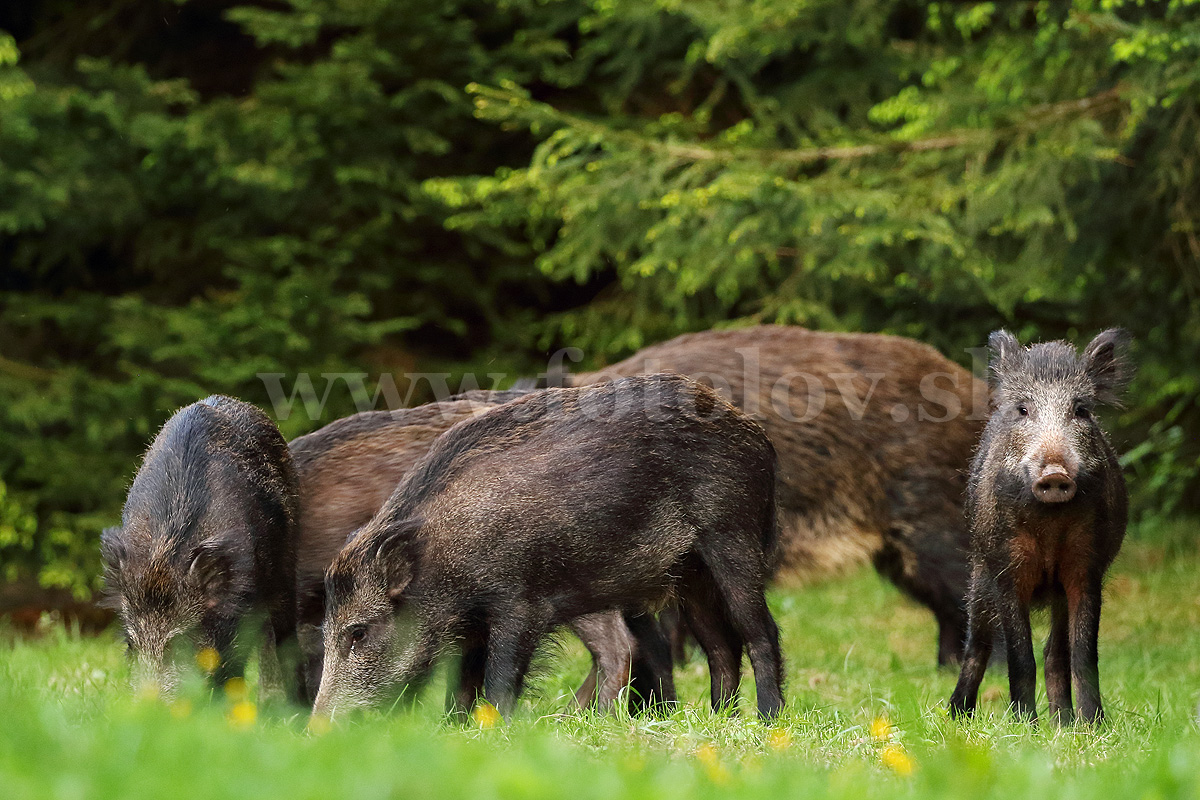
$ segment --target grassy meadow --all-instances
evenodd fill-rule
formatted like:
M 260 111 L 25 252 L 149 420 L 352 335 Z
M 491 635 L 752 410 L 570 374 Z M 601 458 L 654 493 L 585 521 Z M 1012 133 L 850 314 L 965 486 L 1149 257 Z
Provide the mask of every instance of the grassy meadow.
M 35 639 L 6 635 L 0 651 L 0 797 L 10 800 L 189 797 L 386 798 L 497 798 L 914 797 L 1200 798 L 1200 592 L 1200 552 L 1194 543 L 1199 524 L 1182 521 L 1135 530 L 1109 579 L 1101 632 L 1101 679 L 1109 721 L 1100 729 L 1031 727 L 1006 719 L 1007 680 L 1002 668 L 988 672 L 979 717 L 964 726 L 950 722 L 943 710 L 956 676 L 933 666 L 935 643 L 933 619 L 869 570 L 804 588 L 776 590 L 772 596 L 787 659 L 787 709 L 777 725 L 763 726 L 752 717 L 753 688 L 747 663 L 740 714 L 715 717 L 707 708 L 707 670 L 699 653 L 677 671 L 682 708 L 666 718 L 615 718 L 571 709 L 570 696 L 589 666 L 581 646 L 564 636 L 547 650 L 516 717 L 507 725 L 481 716 L 465 728 L 441 720 L 442 685 L 430 686 L 415 710 L 361 718 L 321 732 L 306 731 L 306 715 L 296 709 L 260 708 L 237 687 L 213 697 L 199 690 L 171 704 L 130 695 L 118 636 L 80 637 L 49 623 Z M 1044 716 L 1047 703 L 1039 674 L 1039 709 Z M 1036 636 L 1045 637 L 1045 619 L 1035 620 Z

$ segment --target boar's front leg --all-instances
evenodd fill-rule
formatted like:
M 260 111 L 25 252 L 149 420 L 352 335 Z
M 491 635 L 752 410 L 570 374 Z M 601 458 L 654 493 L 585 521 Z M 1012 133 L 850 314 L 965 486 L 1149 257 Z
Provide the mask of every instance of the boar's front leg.
M 1019 719 L 1036 722 L 1036 664 L 1033 652 L 1029 607 L 1027 602 L 1020 597 L 1017 587 L 1011 577 L 1011 571 L 1004 571 L 997 580 L 997 591 L 994 599 L 1006 642 L 1010 685 L 1010 705 L 1013 712 Z
M 259 650 L 259 703 L 272 702 L 284 696 L 284 683 L 276 632 L 274 626 L 268 623 L 264 625 Z
M 523 683 L 535 650 L 545 629 L 545 625 L 526 607 L 498 608 L 490 622 L 487 638 L 484 678 L 484 696 L 506 719 L 510 716 L 523 687 Z
M 457 681 L 448 693 L 447 700 L 447 712 L 452 717 L 463 723 L 467 720 L 483 690 L 487 652 L 486 645 L 480 637 L 468 641 L 463 644 Z
M 1083 585 L 1067 586 L 1071 669 L 1072 677 L 1078 692 L 1079 717 L 1089 723 L 1102 722 L 1103 712 L 1099 686 L 1098 663 L 1098 639 L 1102 588 L 1100 575 L 1089 575 Z
M 1044 670 L 1050 714 L 1060 726 L 1070 725 L 1072 718 L 1072 700 L 1069 631 L 1069 618 L 1066 595 L 1062 587 L 1056 585 L 1051 601 L 1051 622 L 1049 635 L 1044 649 Z
M 245 669 L 245 656 L 238 644 L 238 620 L 221 617 L 207 620 L 203 623 L 206 636 L 205 645 L 214 649 L 219 658 L 218 665 L 210 677 L 211 684 L 217 688 L 224 686 L 230 679 L 243 677 Z

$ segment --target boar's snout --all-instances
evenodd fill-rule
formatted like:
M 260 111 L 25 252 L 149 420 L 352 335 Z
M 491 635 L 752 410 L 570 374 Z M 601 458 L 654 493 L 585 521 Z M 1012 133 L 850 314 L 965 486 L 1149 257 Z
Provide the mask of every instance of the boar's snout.
M 334 708 L 327 691 L 324 691 L 322 686 L 322 690 L 319 690 L 310 715 L 310 723 L 315 720 L 323 720 L 327 722 L 332 721 L 334 714 Z
M 1064 466 L 1057 464 L 1050 464 L 1043 468 L 1033 485 L 1033 494 L 1040 501 L 1046 503 L 1063 503 L 1072 499 L 1076 492 L 1076 482 L 1068 473 Z

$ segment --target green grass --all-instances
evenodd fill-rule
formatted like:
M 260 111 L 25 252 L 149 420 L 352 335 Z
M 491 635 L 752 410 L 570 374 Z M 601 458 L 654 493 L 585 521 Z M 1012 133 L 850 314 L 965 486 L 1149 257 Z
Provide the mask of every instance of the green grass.
M 233 719 L 230 699 L 198 697 L 173 707 L 128 696 L 121 647 L 115 637 L 79 638 L 52 626 L 41 638 L 0 644 L 0 798 L 292 798 L 570 798 L 839 797 L 985 798 L 992 797 L 1200 797 L 1200 732 L 1196 719 L 1200 688 L 1200 568 L 1194 522 L 1141 530 L 1120 559 L 1108 583 L 1102 629 L 1100 668 L 1109 721 L 1101 729 L 1030 727 L 1006 719 L 1007 687 L 1003 671 L 988 673 L 980 715 L 967 725 L 951 723 L 942 711 L 956 676 L 933 667 L 934 631 L 930 617 L 868 571 L 811 587 L 773 593 L 772 602 L 785 640 L 788 706 L 779 724 L 770 729 L 752 719 L 752 681 L 744 681 L 741 713 L 716 717 L 707 710 L 707 673 L 699 655 L 677 672 L 683 708 L 666 719 L 621 719 L 571 710 L 568 698 L 588 667 L 581 648 L 564 638 L 546 657 L 513 723 L 487 729 L 454 726 L 441 720 L 441 687 L 433 686 L 414 711 L 366 718 L 319 734 L 305 733 L 303 713 L 280 710 L 262 713 L 250 724 Z M 871 722 L 885 717 L 893 727 L 884 737 L 872 736 Z

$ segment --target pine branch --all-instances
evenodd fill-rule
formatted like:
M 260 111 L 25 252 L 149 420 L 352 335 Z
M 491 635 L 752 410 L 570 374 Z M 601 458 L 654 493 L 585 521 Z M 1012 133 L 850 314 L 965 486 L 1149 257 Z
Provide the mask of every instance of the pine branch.
M 971 129 L 955 131 L 923 139 L 797 149 L 762 149 L 724 150 L 693 143 L 685 144 L 650 139 L 631 131 L 621 131 L 575 115 L 559 111 L 513 91 L 472 85 L 467 90 L 477 94 L 476 104 L 482 116 L 494 115 L 511 119 L 513 111 L 520 109 L 537 115 L 537 122 L 544 122 L 594 135 L 603 141 L 616 141 L 632 148 L 657 153 L 685 161 L 726 163 L 737 161 L 759 161 L 767 163 L 799 165 L 831 160 L 848 160 L 886 154 L 898 154 L 944 150 L 1006 137 L 1048 126 L 1068 118 L 1101 114 L 1122 107 L 1121 86 L 1089 97 L 1032 107 L 1016 124 L 994 129 Z

